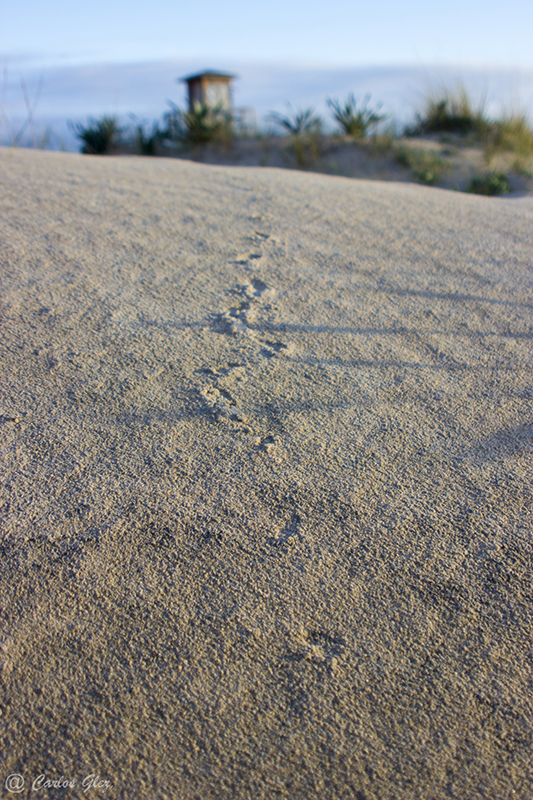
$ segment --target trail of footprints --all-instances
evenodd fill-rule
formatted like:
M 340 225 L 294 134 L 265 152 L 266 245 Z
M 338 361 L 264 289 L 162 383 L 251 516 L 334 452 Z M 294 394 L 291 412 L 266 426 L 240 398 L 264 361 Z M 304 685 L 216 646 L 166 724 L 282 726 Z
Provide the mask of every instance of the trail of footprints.
M 255 361 L 259 358 L 271 358 L 292 352 L 293 348 L 290 344 L 262 336 L 261 312 L 270 308 L 269 303 L 276 297 L 276 290 L 257 278 L 248 280 L 231 292 L 237 299 L 235 303 L 218 315 L 212 322 L 216 331 L 236 339 L 243 350 L 244 361 Z M 243 425 L 245 433 L 254 434 L 253 423 L 241 405 L 238 398 L 238 384 L 246 378 L 247 364 L 234 362 L 218 369 L 207 367 L 201 371 L 210 380 L 200 391 L 203 401 L 216 420 L 225 419 Z M 276 447 L 275 436 L 268 435 L 261 437 L 255 436 L 255 442 L 263 451 L 270 452 Z M 256 244 L 262 244 L 269 238 L 268 234 L 257 232 L 248 240 Z M 250 259 L 261 257 L 261 253 L 248 253 L 238 257 L 248 264 Z
M 279 462 L 277 437 L 264 430 L 260 431 L 256 428 L 260 427 L 243 406 L 238 396 L 245 393 L 239 390 L 239 385 L 244 383 L 250 370 L 256 371 L 261 359 L 272 359 L 291 354 L 295 345 L 268 337 L 268 327 L 265 323 L 272 309 L 271 304 L 276 296 L 276 290 L 257 277 L 246 281 L 233 291 L 234 303 L 213 319 L 213 328 L 220 334 L 230 337 L 237 342 L 240 361 L 230 362 L 219 368 L 206 367 L 201 371 L 208 381 L 200 390 L 204 404 L 216 421 L 227 420 L 250 436 L 258 451 L 273 456 L 275 463 Z M 287 552 L 295 545 L 304 541 L 305 533 L 300 515 L 295 507 L 291 515 L 268 540 L 272 553 Z M 238 262 L 249 267 L 251 262 L 262 257 L 261 252 L 239 254 Z M 249 240 L 256 246 L 262 244 L 269 238 L 268 234 L 257 232 Z M 317 647 L 311 652 L 316 661 L 316 655 Z

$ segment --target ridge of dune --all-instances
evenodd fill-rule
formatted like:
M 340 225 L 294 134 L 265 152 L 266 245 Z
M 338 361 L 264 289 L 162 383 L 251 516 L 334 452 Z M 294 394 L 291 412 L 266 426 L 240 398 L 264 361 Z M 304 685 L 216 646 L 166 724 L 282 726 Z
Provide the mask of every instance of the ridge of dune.
M 533 200 L 485 198 L 412 185 L 363 181 L 273 169 L 210 167 L 176 160 L 97 157 L 0 149 L 0 220 L 2 377 L 0 383 L 2 637 L 0 647 L 3 774 L 24 776 L 23 797 L 34 796 L 30 783 L 41 775 L 75 781 L 53 797 L 301 799 L 531 798 L 531 690 L 532 284 Z M 83 786 L 91 774 L 110 786 Z

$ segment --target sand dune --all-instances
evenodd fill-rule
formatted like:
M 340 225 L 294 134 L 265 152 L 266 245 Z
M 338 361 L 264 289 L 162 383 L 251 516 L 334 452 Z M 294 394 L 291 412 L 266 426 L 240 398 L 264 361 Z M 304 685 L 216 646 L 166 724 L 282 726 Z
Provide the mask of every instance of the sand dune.
M 175 160 L 91 157 L 1 149 L 2 373 L 0 388 L 2 471 L 2 783 L 13 772 L 26 780 L 19 797 L 41 796 L 134 798 L 423 800 L 531 798 L 531 542 L 527 513 L 531 506 L 531 381 L 533 200 L 490 199 L 403 184 L 370 182 L 277 170 L 209 167 Z M 76 785 L 49 788 L 47 782 L 61 779 Z

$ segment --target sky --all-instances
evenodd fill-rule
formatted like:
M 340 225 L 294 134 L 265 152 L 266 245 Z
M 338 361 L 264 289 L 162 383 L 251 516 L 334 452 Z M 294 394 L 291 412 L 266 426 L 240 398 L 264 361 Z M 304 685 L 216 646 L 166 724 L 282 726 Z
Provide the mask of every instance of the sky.
M 459 63 L 467 65 L 533 67 L 533 3 L 529 0 L 449 0 L 442 2 L 427 0 L 337 0 L 269 0 L 263 3 L 243 0 L 91 0 L 88 4 L 64 0 L 12 0 L 2 3 L 0 34 L 0 56 L 9 63 L 47 67 L 61 64 L 118 63 L 174 59 L 209 59 L 218 63 L 230 60 L 297 63 L 301 65 L 347 66 L 388 64 Z

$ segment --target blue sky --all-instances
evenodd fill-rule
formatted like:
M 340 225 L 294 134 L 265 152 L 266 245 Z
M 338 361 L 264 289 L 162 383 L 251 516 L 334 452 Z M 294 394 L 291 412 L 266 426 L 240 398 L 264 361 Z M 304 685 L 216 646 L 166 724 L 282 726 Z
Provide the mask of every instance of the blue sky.
M 216 63 L 232 60 L 271 62 L 289 62 L 312 66 L 449 63 L 483 66 L 512 66 L 524 68 L 533 66 L 533 3 L 529 0 L 455 0 L 437 3 L 426 0 L 321 0 L 270 0 L 262 3 L 249 0 L 96 0 L 85 3 L 62 0 L 12 0 L 3 4 L 0 32 L 0 56 L 10 64 L 47 67 L 60 64 L 107 63 L 199 58 Z

